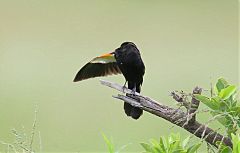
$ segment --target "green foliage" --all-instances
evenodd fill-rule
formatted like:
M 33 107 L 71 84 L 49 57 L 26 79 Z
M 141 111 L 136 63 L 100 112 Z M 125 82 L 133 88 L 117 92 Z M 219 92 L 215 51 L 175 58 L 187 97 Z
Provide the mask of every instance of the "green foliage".
M 181 139 L 179 134 L 171 134 L 168 138 L 162 137 L 161 136 L 159 141 L 158 141 L 154 139 L 150 140 L 150 142 L 149 144 L 145 143 L 141 143 L 142 147 L 145 149 L 146 153 L 195 153 L 201 145 L 201 143 L 195 144 L 189 147 L 188 145 L 190 138 L 190 137 L 185 138 L 187 139 L 181 140 Z
M 233 142 L 233 148 L 230 148 L 230 147 L 223 144 L 220 145 L 220 149 L 219 153 L 240 153 L 240 136 L 238 133 L 237 135 L 231 134 L 232 144 Z
M 196 99 L 197 99 L 203 103 L 211 109 L 211 113 L 226 129 L 229 136 L 231 136 L 232 132 L 234 135 L 239 128 L 240 126 L 240 106 L 236 97 L 237 97 L 237 87 L 228 83 L 225 79 L 221 78 L 219 78 L 214 88 L 215 89 L 213 95 L 210 97 L 198 94 L 194 95 Z
M 114 149 L 115 151 L 113 143 L 110 141 L 104 133 L 102 133 L 102 135 L 106 144 L 108 148 L 109 153 L 115 153 L 115 152 Z
M 112 144 L 112 140 L 111 142 L 108 137 L 103 133 L 102 134 L 103 138 L 107 146 L 108 150 L 109 153 L 121 153 L 119 152 L 128 146 L 126 145 L 122 146 L 119 150 L 115 151 L 115 147 L 113 143 Z
M 238 134 L 236 135 L 232 134 L 232 138 L 233 148 L 233 153 L 240 153 L 240 135 Z
M 240 124 L 240 108 L 239 101 L 237 98 L 237 87 L 228 83 L 224 78 L 219 78 L 214 88 L 214 93 L 211 89 L 211 96 L 202 95 L 198 94 L 194 94 L 195 98 L 203 103 L 210 108 L 210 112 L 213 116 L 213 120 L 217 120 L 219 122 L 224 126 L 226 131 L 228 135 L 232 140 L 233 148 L 230 147 L 221 142 L 218 142 L 219 147 L 217 153 L 240 153 L 240 135 L 235 133 L 239 130 Z M 190 146 L 189 145 L 190 136 L 182 140 L 179 134 L 172 134 L 166 138 L 161 136 L 159 141 L 153 139 L 148 142 L 150 143 L 141 143 L 141 145 L 144 149 L 146 153 L 196 153 L 202 143 L 197 143 Z M 109 153 L 115 153 L 114 146 L 108 138 L 103 134 L 103 137 L 108 147 Z M 214 152 L 216 150 L 211 150 Z

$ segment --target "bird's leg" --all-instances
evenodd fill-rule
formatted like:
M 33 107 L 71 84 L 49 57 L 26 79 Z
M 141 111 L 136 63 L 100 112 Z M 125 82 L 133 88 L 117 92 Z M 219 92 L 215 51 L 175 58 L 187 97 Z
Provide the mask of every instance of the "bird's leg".
M 127 88 L 126 85 L 127 81 L 125 81 L 125 82 L 122 89 L 123 91 L 124 94 L 124 89 Z
M 134 88 L 132 90 L 132 94 L 135 95 L 136 91 L 136 84 L 134 84 Z

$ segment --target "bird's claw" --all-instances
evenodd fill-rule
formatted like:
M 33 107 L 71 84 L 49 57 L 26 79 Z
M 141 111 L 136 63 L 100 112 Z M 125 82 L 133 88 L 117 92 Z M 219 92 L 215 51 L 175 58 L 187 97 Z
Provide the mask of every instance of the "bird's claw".
M 123 93 L 125 93 L 126 86 L 123 86 L 122 89 Z
M 127 88 L 126 85 L 127 81 L 126 80 L 122 88 L 123 93 L 125 93 L 125 91 L 123 91 Z
M 131 94 L 136 95 L 136 87 L 134 87 L 131 92 Z

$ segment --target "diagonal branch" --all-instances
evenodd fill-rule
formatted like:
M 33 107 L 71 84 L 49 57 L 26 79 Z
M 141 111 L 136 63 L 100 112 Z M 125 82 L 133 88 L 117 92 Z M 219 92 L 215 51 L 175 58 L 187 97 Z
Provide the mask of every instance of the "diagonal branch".
M 224 136 L 212 129 L 203 124 L 199 123 L 196 119 L 195 113 L 198 108 L 200 102 L 193 98 L 189 113 L 184 113 L 181 109 L 177 109 L 167 106 L 148 97 L 141 95 L 138 93 L 132 94 L 132 90 L 125 88 L 118 84 L 114 83 L 108 81 L 100 80 L 101 84 L 110 87 L 123 93 L 124 93 L 128 94 L 126 96 L 124 95 L 113 96 L 113 97 L 128 103 L 132 105 L 133 106 L 138 107 L 152 114 L 160 117 L 186 130 L 194 135 L 199 138 L 203 139 L 210 144 L 211 144 L 216 147 L 218 147 L 217 142 L 219 142 L 223 141 L 227 146 L 232 147 L 232 143 L 230 138 Z M 196 87 L 193 92 L 194 93 L 201 93 L 201 89 Z M 189 121 L 189 115 L 191 116 Z
M 195 96 L 193 96 L 190 107 L 189 112 L 189 114 L 193 114 L 192 118 L 189 120 L 189 124 L 194 124 L 196 120 L 196 113 L 195 113 L 197 110 L 199 106 L 200 102 L 196 99 L 193 97 Z M 193 91 L 193 94 L 201 94 L 202 90 L 202 88 L 196 87 L 195 87 Z

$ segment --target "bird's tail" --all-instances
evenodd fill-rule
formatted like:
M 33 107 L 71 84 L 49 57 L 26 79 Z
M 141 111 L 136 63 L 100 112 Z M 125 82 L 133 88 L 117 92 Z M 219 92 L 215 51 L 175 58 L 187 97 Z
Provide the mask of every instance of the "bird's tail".
M 133 119 L 137 119 L 143 114 L 143 110 L 139 108 L 133 106 L 126 102 L 124 102 L 124 109 L 127 116 L 131 116 Z
M 139 108 L 133 106 L 126 102 L 124 102 L 124 110 L 127 116 L 131 116 L 133 119 L 137 119 L 143 114 L 143 110 Z M 136 84 L 129 83 L 128 81 L 128 87 L 129 89 L 133 89 L 135 85 Z M 140 93 L 140 91 L 141 85 L 139 84 L 137 85 L 136 86 L 136 92 Z

